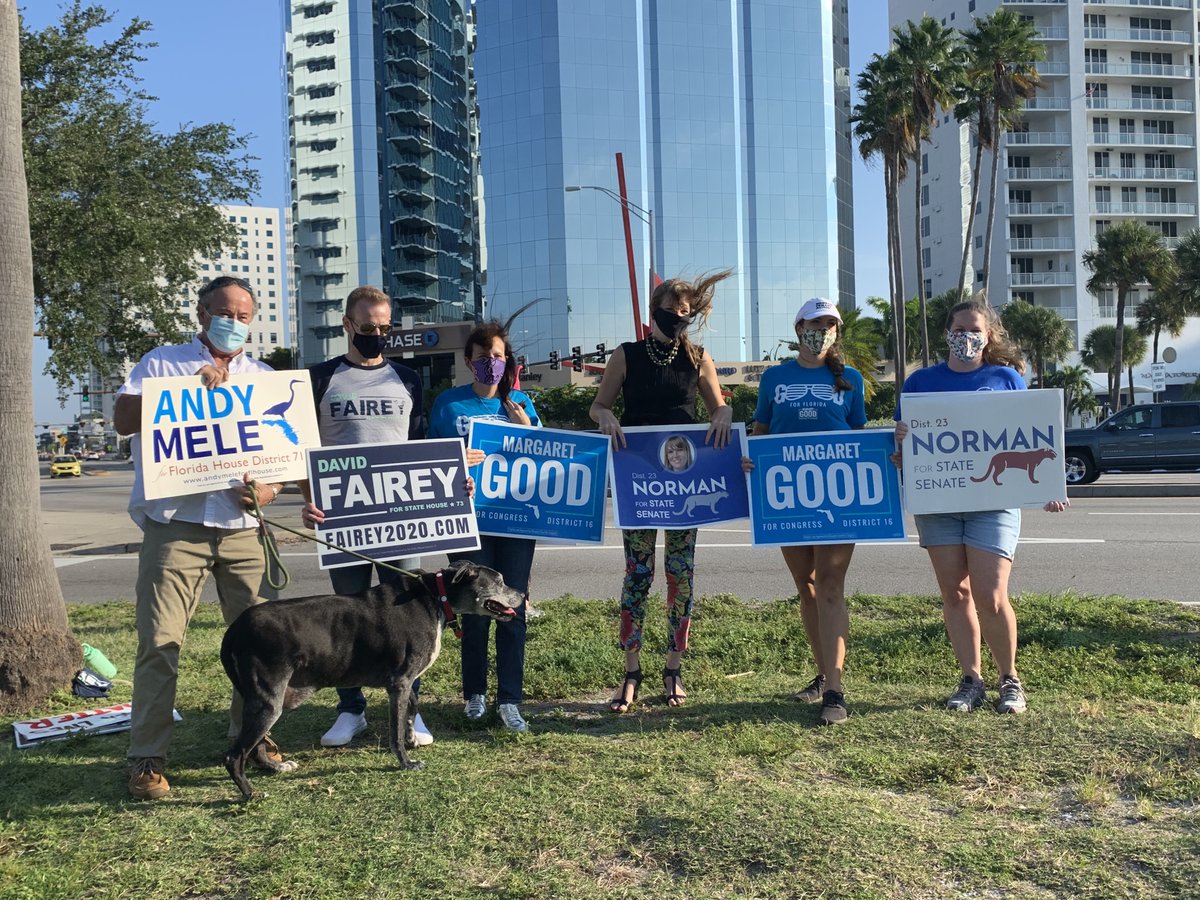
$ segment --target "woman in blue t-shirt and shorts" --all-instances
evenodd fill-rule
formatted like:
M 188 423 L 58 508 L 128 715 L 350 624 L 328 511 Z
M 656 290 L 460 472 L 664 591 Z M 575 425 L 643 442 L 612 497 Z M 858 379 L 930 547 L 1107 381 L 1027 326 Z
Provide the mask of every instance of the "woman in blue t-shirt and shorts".
M 962 674 L 959 686 L 946 703 L 950 710 L 973 711 L 986 702 L 986 687 L 981 674 L 981 637 L 988 644 L 999 675 L 998 712 L 1020 713 L 1026 710 L 1026 699 L 1016 668 L 1017 624 L 1008 593 L 1009 577 L 1020 530 L 1020 509 L 1006 509 L 959 513 L 915 515 L 920 544 L 928 551 L 940 589 L 947 632 Z M 985 300 L 974 299 L 952 306 L 946 321 L 948 361 L 913 372 L 903 384 L 902 394 L 953 391 L 1025 390 L 1021 349 L 1012 343 L 993 308 Z M 898 403 L 896 437 L 898 449 L 909 431 Z M 1044 506 L 1047 511 L 1060 512 L 1069 504 L 1065 501 L 1052 501 Z M 893 460 L 900 462 L 899 448 Z
M 866 423 L 863 375 L 843 362 L 838 340 L 841 336 L 842 320 L 836 304 L 826 298 L 813 298 L 803 303 L 794 320 L 799 345 L 797 357 L 767 370 L 761 378 L 752 434 L 757 435 L 861 429 Z M 821 725 L 841 724 L 849 717 L 841 684 L 850 621 L 845 598 L 845 579 L 855 545 L 851 543 L 822 545 L 782 546 L 781 551 L 795 583 L 801 603 L 801 615 L 818 673 L 793 699 L 822 703 L 819 719 Z M 742 462 L 747 471 L 753 466 L 747 458 Z

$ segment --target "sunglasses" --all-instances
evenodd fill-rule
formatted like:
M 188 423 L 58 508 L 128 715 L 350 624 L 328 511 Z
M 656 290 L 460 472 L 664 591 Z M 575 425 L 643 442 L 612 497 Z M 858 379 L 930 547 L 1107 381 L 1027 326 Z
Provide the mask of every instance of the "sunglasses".
M 378 334 L 382 336 L 388 335 L 392 329 L 391 323 L 378 324 L 369 322 L 365 323 L 358 323 L 351 321 L 352 326 L 358 334 L 367 335 Z

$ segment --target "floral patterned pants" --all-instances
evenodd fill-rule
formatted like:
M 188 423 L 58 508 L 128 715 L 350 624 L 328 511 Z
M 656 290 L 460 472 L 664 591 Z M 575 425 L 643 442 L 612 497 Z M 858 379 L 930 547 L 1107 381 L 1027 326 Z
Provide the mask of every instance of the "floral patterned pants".
M 626 572 L 622 587 L 619 647 L 625 651 L 641 650 L 646 598 L 654 578 L 656 529 L 636 529 L 622 531 L 626 560 Z M 687 648 L 693 602 L 694 553 L 697 535 L 697 529 L 665 530 L 665 565 L 667 585 L 668 651 L 683 653 Z

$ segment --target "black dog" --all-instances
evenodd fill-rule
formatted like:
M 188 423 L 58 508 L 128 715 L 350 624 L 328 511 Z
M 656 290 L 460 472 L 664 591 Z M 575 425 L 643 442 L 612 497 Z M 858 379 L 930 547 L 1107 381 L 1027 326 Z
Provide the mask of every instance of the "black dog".
M 390 745 L 402 768 L 416 769 L 424 764 L 410 759 L 405 749 L 413 746 L 413 722 L 418 705 L 410 690 L 413 682 L 434 662 L 440 651 L 442 627 L 454 622 L 456 614 L 479 614 L 502 620 L 513 617 L 524 596 L 506 585 L 496 570 L 460 561 L 443 570 L 406 576 L 397 585 L 378 585 L 357 596 L 323 595 L 262 603 L 244 611 L 228 629 L 222 642 L 221 659 L 226 673 L 244 701 L 241 731 L 226 756 L 225 766 L 246 800 L 253 795 L 244 767 L 252 754 L 257 765 L 276 772 L 293 770 L 297 764 L 270 758 L 264 739 L 285 708 L 292 710 L 320 687 L 372 686 L 386 688 L 390 703 Z M 406 717 L 402 742 L 399 719 L 403 709 Z

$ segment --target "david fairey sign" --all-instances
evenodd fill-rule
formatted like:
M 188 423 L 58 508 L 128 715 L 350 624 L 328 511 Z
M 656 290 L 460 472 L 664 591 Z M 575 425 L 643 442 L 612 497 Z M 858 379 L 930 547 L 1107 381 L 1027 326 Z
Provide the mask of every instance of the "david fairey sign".
M 727 447 L 720 449 L 704 444 L 708 425 L 644 426 L 623 428 L 627 447 L 609 451 L 615 524 L 621 528 L 653 528 L 686 529 L 746 518 L 749 514 L 746 479 L 741 467 L 746 438 L 743 424 L 734 424 Z
M 953 392 L 903 395 L 900 411 L 909 429 L 903 448 L 905 504 L 912 514 L 973 511 L 1042 506 L 1049 501 L 1067 499 L 1063 458 L 1063 395 L 1059 389 L 1019 391 Z
M 750 478 L 752 542 L 757 545 L 801 545 L 904 540 L 906 536 L 898 472 L 889 458 L 894 449 L 894 431 L 869 430 L 825 432 L 750 437 L 748 454 L 754 465 Z
M 325 513 L 325 522 L 316 529 L 318 538 L 381 561 L 433 553 L 479 549 L 476 519 L 466 491 L 466 467 L 463 443 L 456 439 L 414 441 L 400 444 L 361 444 L 311 450 L 308 454 L 309 480 L 315 505 Z M 359 557 L 318 544 L 319 567 L 326 569 L 363 563 Z
M 486 452 L 486 460 L 472 471 L 476 479 L 476 505 L 480 534 L 529 537 L 566 541 L 602 542 L 606 499 L 608 438 L 590 433 L 530 427 L 476 419 L 470 422 L 469 446 Z
M 244 473 L 266 483 L 304 479 L 304 451 L 320 443 L 308 371 L 286 371 L 232 376 L 226 383 L 209 390 L 197 375 L 146 379 L 143 384 L 140 456 L 147 500 L 206 492 L 241 484 Z

